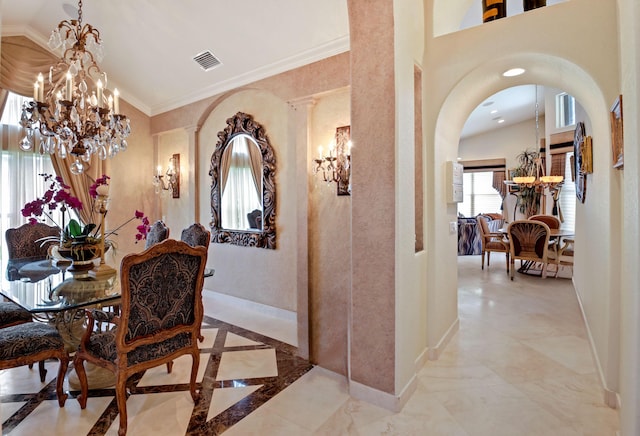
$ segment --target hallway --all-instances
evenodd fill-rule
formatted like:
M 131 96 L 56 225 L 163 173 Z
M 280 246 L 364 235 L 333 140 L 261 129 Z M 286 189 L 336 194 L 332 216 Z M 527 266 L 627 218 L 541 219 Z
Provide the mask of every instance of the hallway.
M 495 253 L 490 267 L 480 270 L 480 256 L 458 256 L 460 330 L 448 345 L 438 361 L 430 361 L 419 371 L 417 390 L 400 413 L 396 414 L 348 397 L 345 381 L 316 367 L 224 434 L 231 435 L 264 434 L 275 435 L 427 435 L 494 436 L 534 435 L 547 436 L 571 435 L 614 436 L 618 428 L 618 412 L 603 404 L 603 392 L 598 380 L 579 306 L 570 280 L 532 277 L 519 274 L 510 282 L 504 268 L 504 258 Z

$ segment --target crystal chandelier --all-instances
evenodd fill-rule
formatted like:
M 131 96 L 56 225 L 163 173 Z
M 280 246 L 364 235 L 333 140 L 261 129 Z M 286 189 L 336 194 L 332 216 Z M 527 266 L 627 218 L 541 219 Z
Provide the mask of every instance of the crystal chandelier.
M 24 103 L 20 122 L 26 133 L 20 144 L 21 149 L 30 151 L 38 142 L 40 153 L 57 153 L 62 159 L 71 153 L 75 158 L 70 168 L 73 174 L 83 173 L 94 154 L 103 160 L 127 149 L 127 138 L 130 133 L 130 120 L 119 111 L 119 95 L 116 88 L 111 94 L 107 89 L 107 76 L 97 65 L 103 58 L 103 48 L 99 31 L 89 24 L 82 24 L 82 0 L 78 4 L 78 20 L 62 20 L 52 33 L 48 43 L 50 50 L 61 49 L 62 54 L 58 63 L 50 67 L 48 78 L 48 90 L 45 94 L 45 79 L 40 73 L 34 85 L 34 100 Z

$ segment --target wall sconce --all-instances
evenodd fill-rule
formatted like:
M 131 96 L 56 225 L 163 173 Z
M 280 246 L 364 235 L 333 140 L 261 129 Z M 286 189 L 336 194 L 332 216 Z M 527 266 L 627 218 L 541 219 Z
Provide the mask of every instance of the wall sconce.
M 179 198 L 180 194 L 180 154 L 174 154 L 169 160 L 169 164 L 166 173 L 162 175 L 162 167 L 159 165 L 153 179 L 153 184 L 157 195 L 163 190 L 171 190 L 173 198 Z M 166 176 L 166 180 L 162 180 L 165 178 Z
M 350 177 L 351 163 L 351 156 L 350 125 L 336 128 L 335 142 L 331 142 L 328 148 L 328 156 L 323 156 L 323 146 L 318 146 L 318 157 L 313 159 L 314 165 L 314 174 L 322 173 L 323 180 L 328 183 L 336 182 L 337 186 L 337 195 L 350 195 L 351 189 Z

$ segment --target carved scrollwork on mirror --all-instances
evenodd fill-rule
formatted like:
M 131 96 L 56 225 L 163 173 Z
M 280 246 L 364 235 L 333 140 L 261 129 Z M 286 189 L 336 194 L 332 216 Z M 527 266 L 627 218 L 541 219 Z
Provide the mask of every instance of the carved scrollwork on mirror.
M 273 149 L 262 126 L 254 120 L 252 116 L 241 112 L 226 120 L 227 127 L 216 135 L 219 139 L 211 159 L 210 175 L 212 179 L 211 188 L 211 243 L 228 243 L 243 246 L 249 246 L 272 249 L 276 249 L 276 187 L 275 183 L 276 161 Z

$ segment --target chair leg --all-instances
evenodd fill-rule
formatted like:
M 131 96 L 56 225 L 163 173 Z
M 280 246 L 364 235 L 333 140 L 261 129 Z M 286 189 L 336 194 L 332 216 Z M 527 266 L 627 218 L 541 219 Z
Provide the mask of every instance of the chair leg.
M 492 252 L 488 251 L 487 252 L 487 267 L 491 266 L 490 265 L 490 253 Z
M 88 392 L 88 383 L 86 374 L 84 366 L 84 360 L 76 355 L 74 359 L 73 364 L 75 370 L 78 377 L 81 389 L 81 392 L 77 399 L 82 410 L 86 408 Z
M 42 360 L 38 362 L 39 374 L 41 382 L 44 383 L 45 381 L 47 371 L 45 367 L 45 362 L 46 361 Z
M 64 405 L 68 396 L 63 390 L 64 384 L 64 379 L 68 366 L 69 359 L 67 353 L 63 350 L 59 358 L 59 367 L 56 382 L 56 391 L 59 403 L 59 407 L 64 407 Z
M 484 270 L 485 257 L 485 253 L 484 249 L 481 253 L 481 269 Z
M 510 262 L 510 270 L 509 272 L 511 281 L 513 281 L 514 277 L 515 262 L 513 257 L 511 257 Z
M 118 436 L 125 436 L 127 429 L 127 421 L 126 398 L 126 384 L 127 378 L 123 375 L 125 374 L 117 373 L 116 378 L 116 398 L 117 406 L 119 413 L 119 423 Z
M 199 365 L 199 361 L 200 357 L 199 350 L 196 349 L 192 354 L 192 365 L 190 381 L 190 391 L 193 401 L 196 403 L 199 397 L 199 393 L 196 390 L 197 374 Z
M 510 257 L 508 251 L 506 254 L 506 271 L 508 275 L 510 271 L 509 264 L 510 266 Z
M 171 374 L 170 373 L 172 372 L 173 362 L 174 361 L 169 361 L 171 362 L 167 362 L 166 367 L 167 365 L 167 373 Z

